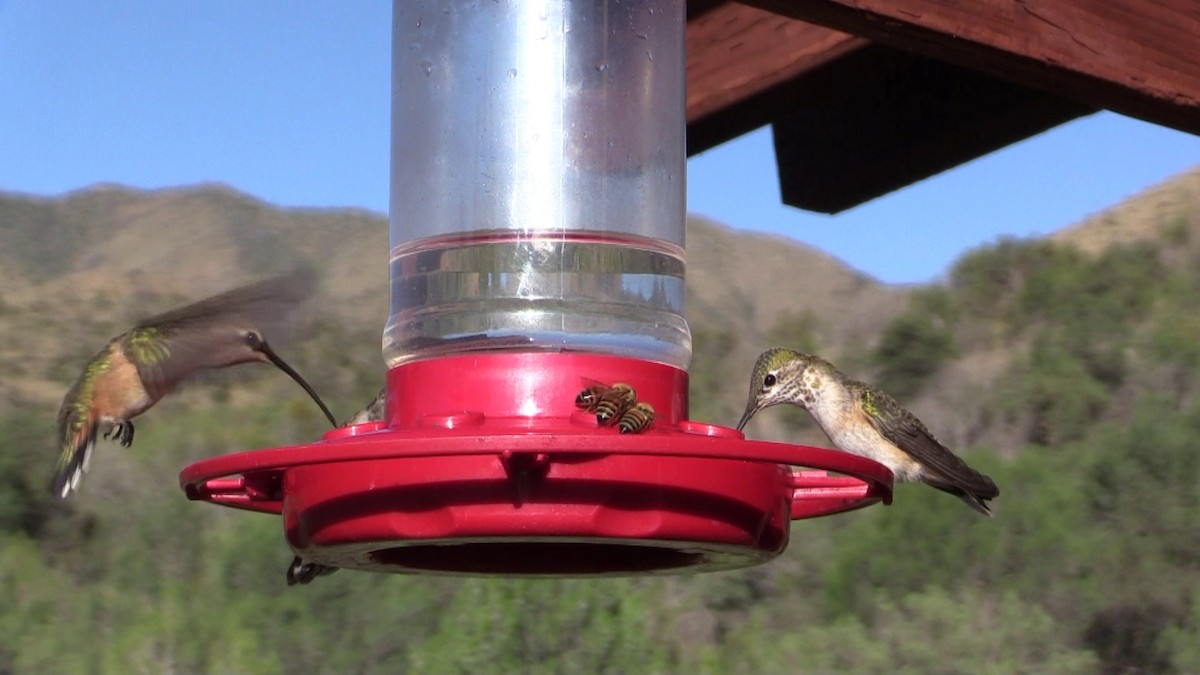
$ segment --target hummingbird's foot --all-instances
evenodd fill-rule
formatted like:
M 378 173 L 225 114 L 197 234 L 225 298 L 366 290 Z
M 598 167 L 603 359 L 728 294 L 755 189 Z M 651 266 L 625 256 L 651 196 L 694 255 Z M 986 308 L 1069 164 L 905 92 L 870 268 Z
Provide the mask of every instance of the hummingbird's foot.
M 122 447 L 129 447 L 132 443 L 134 435 L 134 428 L 131 422 L 127 420 L 123 420 L 116 423 L 103 435 L 106 440 L 112 438 L 118 441 Z

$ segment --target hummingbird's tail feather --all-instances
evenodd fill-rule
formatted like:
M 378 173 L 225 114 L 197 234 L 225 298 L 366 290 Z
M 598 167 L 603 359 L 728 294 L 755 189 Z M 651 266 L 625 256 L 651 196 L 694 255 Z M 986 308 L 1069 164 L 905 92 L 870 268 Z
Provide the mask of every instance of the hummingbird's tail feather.
M 317 576 L 321 576 L 331 574 L 339 569 L 338 567 L 328 566 L 306 561 L 299 556 L 295 556 L 291 564 L 287 570 L 287 584 L 290 586 L 297 584 L 307 584 L 314 580 Z
M 966 492 L 960 489 L 945 489 L 945 491 L 958 497 L 965 503 L 986 516 L 992 517 L 993 514 L 988 504 L 978 495 Z
M 72 492 L 76 491 L 83 476 L 89 469 L 98 431 L 98 422 L 90 421 L 65 438 L 63 446 L 51 485 L 51 493 L 62 499 L 66 499 Z
M 987 476 L 972 470 L 975 475 L 973 480 L 965 483 L 961 481 L 950 482 L 942 480 L 938 477 L 926 476 L 924 482 L 935 488 L 958 497 L 964 502 L 984 515 L 991 517 L 993 514 L 987 502 L 999 495 L 999 490 L 991 479 Z

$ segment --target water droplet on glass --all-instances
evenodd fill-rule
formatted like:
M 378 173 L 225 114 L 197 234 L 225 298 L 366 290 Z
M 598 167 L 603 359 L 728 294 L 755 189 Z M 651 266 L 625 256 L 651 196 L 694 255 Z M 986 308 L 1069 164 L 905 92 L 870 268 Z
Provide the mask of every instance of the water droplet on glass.
M 597 72 L 603 72 L 607 70 L 608 66 L 607 62 L 603 59 L 599 59 L 595 62 L 594 66 Z
M 420 62 L 420 66 L 425 75 L 428 76 L 431 74 L 433 64 L 429 60 L 423 59 Z
M 515 78 L 517 75 L 517 70 L 514 68 L 507 70 L 507 75 L 511 78 Z

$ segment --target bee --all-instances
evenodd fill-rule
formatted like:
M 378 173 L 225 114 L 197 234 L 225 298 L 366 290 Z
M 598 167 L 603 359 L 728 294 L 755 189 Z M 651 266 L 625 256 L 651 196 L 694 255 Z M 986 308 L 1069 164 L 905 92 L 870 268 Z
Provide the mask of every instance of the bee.
M 620 419 L 637 403 L 635 390 L 629 385 L 622 383 L 615 383 L 610 386 L 590 379 L 584 378 L 589 385 L 576 396 L 575 403 L 577 408 L 596 415 L 597 422 L 602 426 L 618 424 Z
M 646 429 L 653 421 L 655 417 L 655 413 L 653 407 L 649 404 L 645 402 L 637 402 L 624 413 L 619 419 L 618 426 L 620 433 L 637 433 Z
M 594 412 L 602 396 L 612 388 L 596 382 L 583 390 L 576 396 L 575 404 L 578 409 Z
M 618 422 L 627 411 L 637 403 L 635 390 L 629 385 L 622 383 L 615 383 L 597 399 L 595 410 L 597 422 L 602 426 L 607 426 Z

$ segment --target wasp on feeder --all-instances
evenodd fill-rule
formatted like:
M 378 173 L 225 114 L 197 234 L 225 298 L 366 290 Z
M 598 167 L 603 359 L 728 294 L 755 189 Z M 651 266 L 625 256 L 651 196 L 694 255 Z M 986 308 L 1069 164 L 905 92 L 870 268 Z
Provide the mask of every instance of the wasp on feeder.
M 577 395 L 575 402 L 577 408 L 596 415 L 597 422 L 602 426 L 608 426 L 617 422 L 637 401 L 635 390 L 630 385 L 623 383 L 615 383 L 611 386 L 592 380 L 587 380 L 590 384 Z
M 653 422 L 655 415 L 653 407 L 649 404 L 640 400 L 621 416 L 618 422 L 618 426 L 619 432 L 623 434 L 630 433 L 638 433 L 644 430 Z
M 599 426 L 609 426 L 616 425 L 621 433 L 636 433 L 645 429 L 654 420 L 654 410 L 649 404 L 638 401 L 635 390 L 629 385 L 624 383 L 605 384 L 591 380 L 587 380 L 590 384 L 578 394 L 575 400 L 576 407 L 590 413 L 594 413 Z

